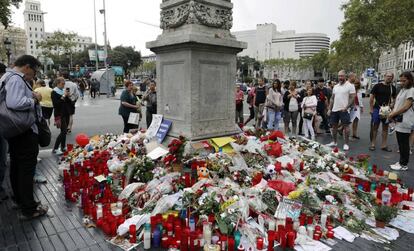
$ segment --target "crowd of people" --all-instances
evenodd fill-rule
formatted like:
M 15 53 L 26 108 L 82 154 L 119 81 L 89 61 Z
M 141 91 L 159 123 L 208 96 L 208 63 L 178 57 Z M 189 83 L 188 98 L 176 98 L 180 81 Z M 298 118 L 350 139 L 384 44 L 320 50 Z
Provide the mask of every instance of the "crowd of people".
M 361 115 L 364 111 L 361 82 L 353 72 L 348 74 L 342 70 L 338 74 L 338 82 L 327 81 L 320 79 L 315 83 L 311 81 L 304 81 L 299 89 L 296 81 L 287 80 L 283 82 L 277 79 L 266 85 L 263 78 L 258 78 L 256 83 L 252 84 L 247 94 L 246 102 L 251 115 L 243 122 L 243 112 L 244 94 L 238 83 L 236 87 L 235 101 L 236 105 L 236 123 L 242 127 L 254 119 L 255 129 L 279 130 L 280 122 L 284 124 L 283 130 L 287 135 L 294 136 L 300 135 L 315 141 L 317 134 L 329 133 L 333 141 L 327 145 L 333 147 L 338 147 L 338 134 L 342 137 L 344 142 L 342 147 L 345 152 L 350 150 L 350 139 L 359 140 L 358 126 L 361 119 Z M 370 142 L 368 149 L 372 151 L 376 151 L 376 142 L 379 126 L 382 125 L 382 139 L 380 151 L 392 152 L 387 141 L 388 135 L 395 132 L 398 144 L 398 151 L 400 155 L 400 160 L 389 167 L 394 170 L 407 170 L 409 157 L 414 147 L 414 85 L 412 72 L 404 72 L 399 77 L 401 87 L 399 93 L 393 83 L 394 75 L 388 72 L 385 76 L 385 80 L 373 86 L 370 94 L 368 111 L 371 115 Z

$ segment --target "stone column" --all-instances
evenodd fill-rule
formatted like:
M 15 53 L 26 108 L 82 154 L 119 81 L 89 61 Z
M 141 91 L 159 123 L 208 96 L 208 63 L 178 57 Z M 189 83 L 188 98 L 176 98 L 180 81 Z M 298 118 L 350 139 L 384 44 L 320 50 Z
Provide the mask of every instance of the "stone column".
M 161 6 L 161 26 L 163 33 L 154 41 L 147 43 L 147 47 L 157 55 L 157 87 L 158 113 L 174 123 L 168 136 L 177 137 L 182 135 L 191 140 L 203 139 L 234 134 L 238 132 L 238 128 L 235 123 L 235 106 L 236 54 L 246 48 L 248 44 L 236 40 L 230 33 L 232 25 L 232 11 L 233 5 L 230 0 L 163 0 Z

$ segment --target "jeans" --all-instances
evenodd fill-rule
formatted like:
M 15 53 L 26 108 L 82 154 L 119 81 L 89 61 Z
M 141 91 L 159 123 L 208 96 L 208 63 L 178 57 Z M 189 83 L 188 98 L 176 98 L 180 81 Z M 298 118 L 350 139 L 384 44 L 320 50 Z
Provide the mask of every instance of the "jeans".
M 312 140 L 315 138 L 315 134 L 313 126 L 313 119 L 309 120 L 311 119 L 305 119 L 304 117 L 303 122 L 303 128 L 305 137 L 308 138 L 309 136 L 309 132 Z
M 60 133 L 56 139 L 53 150 L 57 150 L 60 144 L 60 146 L 62 151 L 64 151 L 66 144 L 66 138 L 68 126 L 69 120 L 70 119 L 69 116 L 61 116 L 61 120 Z
M 3 197 L 3 196 L 5 192 L 3 186 L 2 186 L 4 179 L 7 166 L 7 149 L 8 145 L 7 140 L 0 136 L 0 198 Z
M 243 105 L 240 106 L 242 107 L 237 107 L 236 109 L 236 113 L 235 122 L 236 124 L 240 124 L 238 123 L 242 124 L 244 123 L 243 110 Z
M 34 183 L 33 180 L 39 151 L 38 140 L 38 135 L 30 129 L 25 132 L 8 140 L 10 153 L 10 181 L 16 203 L 21 206 L 22 212 L 25 215 L 30 215 L 37 209 L 37 204 L 34 199 L 33 192 L 33 187 Z
M 409 161 L 410 153 L 410 146 L 409 141 L 410 137 L 410 133 L 406 133 L 398 132 L 397 130 L 396 134 L 397 140 L 399 146 L 400 158 L 399 162 L 401 166 L 407 166 Z
M 274 109 L 268 109 L 267 118 L 267 129 L 270 130 L 279 130 L 279 123 L 281 119 L 281 112 L 273 110 Z

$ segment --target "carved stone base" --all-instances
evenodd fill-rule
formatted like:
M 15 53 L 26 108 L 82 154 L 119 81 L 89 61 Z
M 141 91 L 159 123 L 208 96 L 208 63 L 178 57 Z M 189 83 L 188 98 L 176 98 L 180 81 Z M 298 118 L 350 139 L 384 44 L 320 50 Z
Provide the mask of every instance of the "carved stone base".
M 236 54 L 247 47 L 246 43 L 237 41 L 230 33 L 232 21 L 231 13 L 233 5 L 230 0 L 164 0 L 162 4 L 161 20 L 163 32 L 156 41 L 148 42 L 147 47 L 157 54 L 157 89 L 158 113 L 173 122 L 169 135 L 173 137 L 184 136 L 191 140 L 195 140 L 237 134 L 239 130 L 235 123 L 235 104 Z

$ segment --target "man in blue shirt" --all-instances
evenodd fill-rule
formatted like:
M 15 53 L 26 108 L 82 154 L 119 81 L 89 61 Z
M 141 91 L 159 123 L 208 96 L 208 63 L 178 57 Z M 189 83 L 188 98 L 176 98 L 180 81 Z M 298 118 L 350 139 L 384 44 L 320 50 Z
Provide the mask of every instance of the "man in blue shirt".
M 39 151 L 38 138 L 38 129 L 35 122 L 28 130 L 18 135 L 8 139 L 10 158 L 10 180 L 14 196 L 14 200 L 21 210 L 23 218 L 30 219 L 38 217 L 47 214 L 48 206 L 39 205 L 34 199 L 33 192 L 33 180 Z M 5 76 L 2 77 L 1 82 L 7 79 L 5 87 L 6 93 L 6 97 L 5 101 L 8 108 L 12 110 L 34 112 L 41 116 L 40 105 L 36 105 L 41 101 L 41 94 L 34 92 L 31 87 L 25 81 L 32 81 L 38 69 L 41 65 L 37 59 L 29 55 L 23 55 L 15 61 L 13 69 L 7 69 Z

